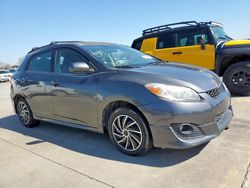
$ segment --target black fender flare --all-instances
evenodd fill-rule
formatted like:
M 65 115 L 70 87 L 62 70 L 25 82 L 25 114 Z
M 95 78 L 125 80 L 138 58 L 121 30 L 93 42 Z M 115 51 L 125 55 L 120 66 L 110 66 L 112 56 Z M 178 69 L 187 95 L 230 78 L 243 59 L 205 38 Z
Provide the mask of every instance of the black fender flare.
M 215 69 L 215 73 L 220 76 L 222 76 L 224 72 L 231 64 L 241 61 L 245 61 L 250 60 L 250 45 L 244 45 L 226 46 L 225 47 L 224 42 L 220 42 L 216 47 L 216 54 Z

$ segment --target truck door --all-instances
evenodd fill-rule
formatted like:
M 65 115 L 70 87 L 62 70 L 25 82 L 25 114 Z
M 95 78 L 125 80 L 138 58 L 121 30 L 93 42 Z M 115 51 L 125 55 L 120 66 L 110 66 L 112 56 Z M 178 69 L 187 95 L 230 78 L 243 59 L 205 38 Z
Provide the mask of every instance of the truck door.
M 164 33 L 159 35 L 157 40 L 156 47 L 154 54 L 157 58 L 173 62 L 177 62 L 195 65 L 207 68 L 207 69 L 214 70 L 215 66 L 215 46 L 211 43 L 206 31 L 204 30 L 189 30 L 183 31 L 169 33 Z M 202 48 L 201 43 L 203 41 L 205 41 L 205 44 Z

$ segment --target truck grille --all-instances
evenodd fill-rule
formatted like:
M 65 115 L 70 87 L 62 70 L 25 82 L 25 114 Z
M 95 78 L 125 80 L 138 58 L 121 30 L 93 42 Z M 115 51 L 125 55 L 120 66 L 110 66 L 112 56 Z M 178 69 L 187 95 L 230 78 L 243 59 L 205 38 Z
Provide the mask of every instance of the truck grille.
M 213 98 L 215 98 L 220 95 L 223 90 L 223 85 L 222 84 L 218 87 L 213 89 L 206 92 L 207 94 Z

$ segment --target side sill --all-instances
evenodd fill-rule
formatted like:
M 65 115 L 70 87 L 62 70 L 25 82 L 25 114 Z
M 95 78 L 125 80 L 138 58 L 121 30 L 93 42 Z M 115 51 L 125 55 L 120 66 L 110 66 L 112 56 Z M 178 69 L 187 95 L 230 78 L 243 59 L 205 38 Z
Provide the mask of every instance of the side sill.
M 35 117 L 36 121 L 37 120 L 53 123 L 59 125 L 75 128 L 85 130 L 94 132 L 98 133 L 102 133 L 102 134 L 104 133 L 103 129 L 99 129 L 92 127 L 91 127 L 87 125 L 80 124 L 76 124 L 68 122 L 56 120 L 45 118 L 39 117 Z

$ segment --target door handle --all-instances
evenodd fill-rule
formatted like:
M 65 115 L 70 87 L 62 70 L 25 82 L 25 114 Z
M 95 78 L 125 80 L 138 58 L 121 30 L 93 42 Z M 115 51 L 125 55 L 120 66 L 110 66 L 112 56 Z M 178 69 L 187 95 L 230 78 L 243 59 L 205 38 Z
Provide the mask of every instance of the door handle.
M 179 55 L 183 53 L 181 52 L 174 52 L 171 54 L 175 55 Z
M 54 86 L 55 86 L 55 87 L 59 85 L 59 84 L 58 80 L 54 80 L 49 83 Z

